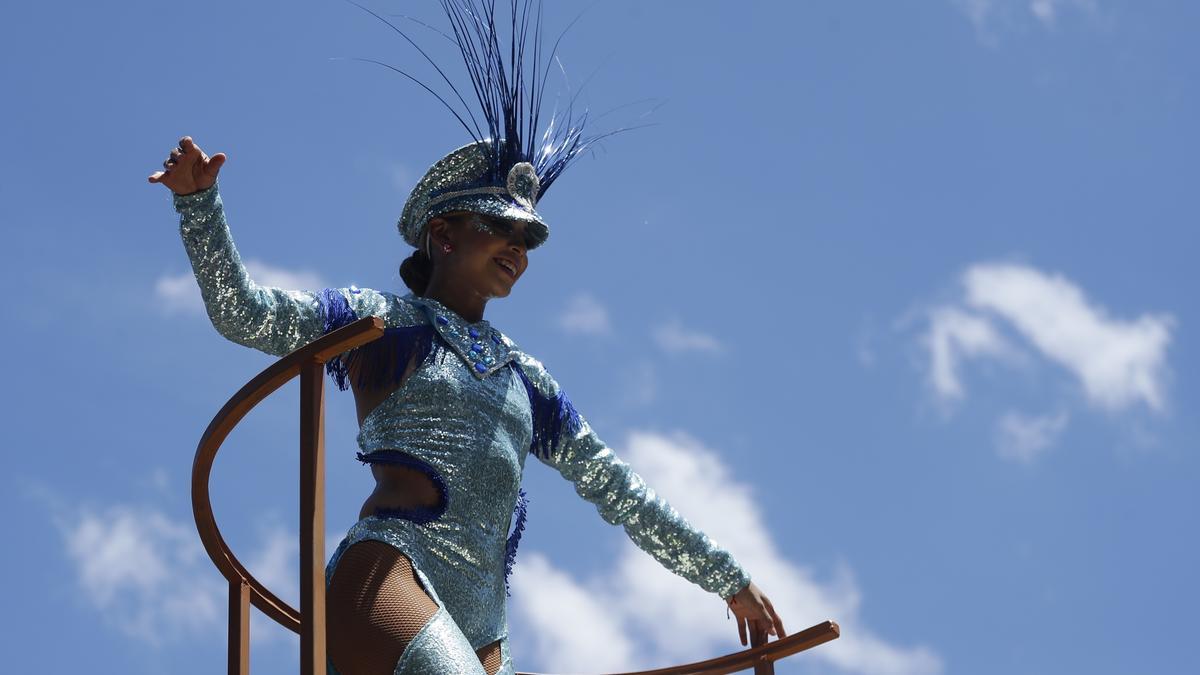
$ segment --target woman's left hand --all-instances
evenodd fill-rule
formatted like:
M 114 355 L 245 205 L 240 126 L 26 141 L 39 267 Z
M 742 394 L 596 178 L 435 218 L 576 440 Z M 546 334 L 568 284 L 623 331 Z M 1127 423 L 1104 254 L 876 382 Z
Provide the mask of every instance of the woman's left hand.
M 744 646 L 748 645 L 746 632 L 750 631 L 750 635 L 757 635 L 762 639 L 757 641 L 766 642 L 768 635 L 775 635 L 779 638 L 787 637 L 781 620 L 775 611 L 770 601 L 757 587 L 754 583 L 750 582 L 747 586 L 728 600 L 728 605 L 737 618 L 740 642 Z

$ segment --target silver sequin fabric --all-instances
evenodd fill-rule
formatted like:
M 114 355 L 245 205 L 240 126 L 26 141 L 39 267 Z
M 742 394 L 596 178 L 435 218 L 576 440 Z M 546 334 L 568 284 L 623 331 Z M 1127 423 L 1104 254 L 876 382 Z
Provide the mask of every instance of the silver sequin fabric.
M 544 366 L 486 321 L 470 323 L 435 300 L 353 287 L 337 290 L 358 317 L 379 316 L 390 327 L 433 325 L 441 347 L 363 420 L 356 442 L 369 460 L 373 453 L 398 450 L 420 460 L 438 474 L 447 487 L 447 509 L 434 521 L 423 524 L 401 518 L 370 516 L 354 524 L 331 558 L 326 573 L 331 578 L 341 554 L 352 544 L 368 539 L 386 542 L 405 553 L 475 650 L 502 639 L 503 673 L 513 671 L 508 654 L 504 575 L 505 546 L 533 432 L 531 397 L 514 368 L 519 368 L 540 396 L 552 398 L 561 390 Z M 623 527 L 631 541 L 669 570 L 726 600 L 749 583 L 750 577 L 731 554 L 681 516 L 603 442 L 581 416 L 573 434 L 565 430 L 555 451 L 538 459 L 573 483 L 577 493 L 596 507 L 603 521 Z M 319 337 L 324 330 L 320 293 L 260 287 L 249 278 L 240 260 L 225 220 L 217 185 L 207 190 L 173 198 L 181 219 L 181 234 L 214 327 L 229 340 L 275 355 L 283 355 Z
M 481 186 L 489 166 L 485 141 L 465 145 L 451 152 L 433 164 L 412 190 L 397 223 L 397 228 L 406 241 L 415 248 L 421 248 L 425 224 L 432 218 L 454 211 L 467 211 L 525 222 L 531 239 L 530 250 L 539 246 L 549 237 L 549 226 L 534 207 L 538 188 L 538 180 L 526 162 L 510 171 L 509 179 L 504 186 L 486 186 L 481 189 L 490 190 L 492 194 L 480 194 Z

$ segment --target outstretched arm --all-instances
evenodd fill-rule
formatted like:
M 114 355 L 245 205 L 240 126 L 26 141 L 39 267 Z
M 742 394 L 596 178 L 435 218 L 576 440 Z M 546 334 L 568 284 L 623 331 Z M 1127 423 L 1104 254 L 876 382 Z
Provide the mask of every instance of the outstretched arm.
M 518 369 L 529 393 L 533 411 L 534 435 L 531 453 L 574 483 L 577 493 L 596 506 L 602 518 L 611 524 L 623 526 L 630 539 L 669 570 L 723 598 L 736 616 L 741 644 L 747 645 L 747 633 L 785 637 L 784 625 L 769 601 L 729 552 L 691 524 L 652 490 L 638 474 L 599 439 L 539 361 L 523 354 Z
M 519 364 L 534 410 L 534 442 L 530 452 L 574 484 L 577 494 L 595 505 L 604 521 L 623 527 L 632 541 L 668 569 L 708 591 L 728 600 L 749 584 L 750 577 L 731 554 L 681 516 L 666 500 L 656 494 L 634 470 L 601 441 L 539 362 L 524 355 Z

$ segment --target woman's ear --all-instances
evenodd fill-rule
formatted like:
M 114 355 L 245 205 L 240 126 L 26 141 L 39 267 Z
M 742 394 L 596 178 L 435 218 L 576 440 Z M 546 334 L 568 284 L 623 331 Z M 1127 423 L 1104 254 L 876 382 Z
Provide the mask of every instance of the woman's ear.
M 430 246 L 436 250 L 441 249 L 446 244 L 453 246 L 453 237 L 451 223 L 447 220 L 439 216 L 428 220 L 427 227 L 431 239 Z

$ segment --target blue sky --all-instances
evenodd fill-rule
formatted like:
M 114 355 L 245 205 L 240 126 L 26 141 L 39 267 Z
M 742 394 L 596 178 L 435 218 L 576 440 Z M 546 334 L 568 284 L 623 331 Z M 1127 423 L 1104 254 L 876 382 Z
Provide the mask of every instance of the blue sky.
M 595 3 L 565 41 L 562 59 L 571 84 L 596 113 L 630 103 L 595 124 L 657 123 L 616 137 L 569 170 L 539 206 L 554 230 L 510 298 L 491 303 L 486 317 L 547 365 L 600 435 L 685 514 L 736 554 L 793 631 L 829 618 L 842 623 L 842 639 L 779 664 L 780 674 L 1184 673 L 1199 600 L 1197 510 L 1196 280 L 1197 6 L 1108 0 L 926 0 L 922 2 L 615 2 Z M 166 189 L 145 182 L 182 134 L 228 156 L 221 187 L 234 237 L 257 280 L 268 285 L 403 288 L 395 269 L 409 251 L 393 228 L 408 190 L 431 162 L 468 139 L 430 95 L 378 66 L 333 57 L 378 58 L 428 76 L 415 53 L 385 27 L 347 3 L 14 3 L 0 21 L 0 72 L 5 122 L 0 128 L 0 217 L 7 240 L 2 271 L 15 310 L 3 333 L 12 383 L 5 393 L 4 577 L 11 581 L 3 629 L 12 672 L 214 673 L 225 667 L 224 586 L 195 537 L 188 492 L 192 452 L 210 417 L 271 358 L 222 340 L 201 311 Z M 515 660 L 520 670 L 587 672 L 660 666 L 736 650 L 736 629 L 719 600 L 660 569 L 548 468 L 532 460 L 524 479 L 532 500 L 509 608 Z M 230 438 L 214 474 L 213 499 L 227 539 L 252 570 L 286 597 L 296 598 L 296 387 L 263 404 Z M 329 552 L 351 523 L 372 482 L 354 458 L 354 416 L 348 395 L 328 392 Z M 294 673 L 297 643 L 278 627 L 255 623 L 252 663 L 256 673 Z M 369 7 L 445 25 L 434 2 L 371 2 Z M 548 26 L 565 26 L 586 3 L 558 0 L 546 9 Z M 434 33 L 413 27 L 455 74 L 460 67 Z

